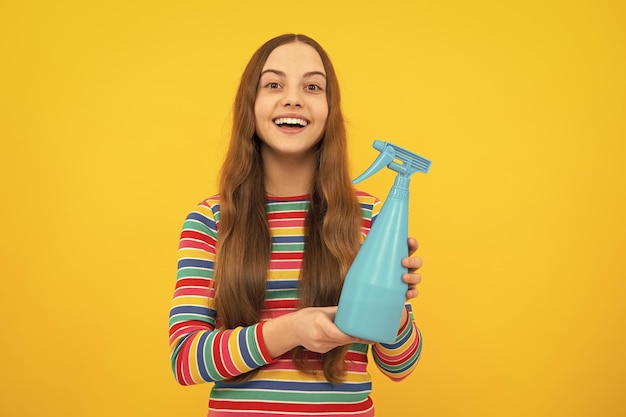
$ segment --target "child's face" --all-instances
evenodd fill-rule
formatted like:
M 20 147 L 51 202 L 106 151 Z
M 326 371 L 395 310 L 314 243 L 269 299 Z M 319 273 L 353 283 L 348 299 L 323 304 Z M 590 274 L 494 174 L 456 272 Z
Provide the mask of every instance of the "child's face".
M 269 56 L 262 70 L 255 105 L 256 132 L 264 146 L 264 151 L 275 153 L 279 156 L 302 156 L 313 153 L 313 149 L 323 135 L 328 114 L 328 104 L 326 96 L 326 77 L 322 60 L 315 49 L 303 43 L 295 42 L 277 47 Z

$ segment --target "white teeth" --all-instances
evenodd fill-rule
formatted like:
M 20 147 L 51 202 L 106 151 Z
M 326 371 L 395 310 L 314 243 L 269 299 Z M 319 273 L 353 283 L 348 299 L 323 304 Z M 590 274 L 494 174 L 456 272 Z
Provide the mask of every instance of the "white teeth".
M 301 126 L 306 127 L 309 123 L 305 120 L 297 118 L 293 118 L 283 117 L 284 118 L 280 118 L 273 120 L 276 125 L 286 124 L 295 125 L 297 124 Z

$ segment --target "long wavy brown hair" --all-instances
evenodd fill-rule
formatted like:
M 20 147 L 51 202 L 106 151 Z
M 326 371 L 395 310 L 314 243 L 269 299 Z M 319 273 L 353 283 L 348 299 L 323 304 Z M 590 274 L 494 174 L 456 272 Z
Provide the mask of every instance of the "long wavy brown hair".
M 334 68 L 325 50 L 314 40 L 304 35 L 286 34 L 269 40 L 254 53 L 243 73 L 234 103 L 233 125 L 229 148 L 221 171 L 219 188 L 220 198 L 219 238 L 215 268 L 217 314 L 224 327 L 248 326 L 258 322 L 265 297 L 271 249 L 271 238 L 266 212 L 266 193 L 264 185 L 263 166 L 260 150 L 261 143 L 255 132 L 255 117 L 254 108 L 261 71 L 270 53 L 279 46 L 294 42 L 301 42 L 313 47 L 321 57 L 326 72 L 327 84 L 326 94 L 329 110 L 324 133 L 316 148 L 317 163 L 310 193 L 311 203 L 305 222 L 305 248 L 299 283 L 299 307 L 337 305 L 345 276 L 360 245 L 361 211 L 350 181 L 344 118 L 341 112 L 339 86 Z M 318 356 L 322 360 L 324 376 L 332 383 L 342 382 L 345 373 L 344 358 L 349 346 L 341 346 Z M 307 364 L 312 354 L 300 347 L 293 350 L 293 362 L 302 371 L 312 371 Z M 231 379 L 232 383 L 250 379 L 256 371 Z

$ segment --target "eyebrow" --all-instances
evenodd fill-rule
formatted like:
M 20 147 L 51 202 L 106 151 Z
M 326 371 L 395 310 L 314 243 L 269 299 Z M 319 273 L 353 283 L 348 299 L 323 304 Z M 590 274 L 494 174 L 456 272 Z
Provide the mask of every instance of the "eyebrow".
M 271 69 L 267 69 L 263 71 L 262 70 L 261 76 L 262 76 L 267 73 L 273 73 L 277 75 L 282 77 L 286 77 L 286 76 L 285 72 L 279 70 Z M 320 75 L 326 78 L 326 74 L 320 71 L 311 71 L 304 74 L 303 73 L 303 78 L 308 77 L 315 75 Z

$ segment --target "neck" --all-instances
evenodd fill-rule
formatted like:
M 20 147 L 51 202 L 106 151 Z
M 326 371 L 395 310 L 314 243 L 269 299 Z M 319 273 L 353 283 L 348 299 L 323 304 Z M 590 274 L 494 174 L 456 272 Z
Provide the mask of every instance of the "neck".
M 305 195 L 310 193 L 316 164 L 316 159 L 314 154 L 298 157 L 289 158 L 282 156 L 276 157 L 267 153 L 262 153 L 264 168 L 264 181 L 267 194 L 272 196 L 283 197 Z

